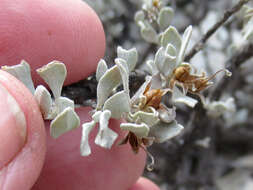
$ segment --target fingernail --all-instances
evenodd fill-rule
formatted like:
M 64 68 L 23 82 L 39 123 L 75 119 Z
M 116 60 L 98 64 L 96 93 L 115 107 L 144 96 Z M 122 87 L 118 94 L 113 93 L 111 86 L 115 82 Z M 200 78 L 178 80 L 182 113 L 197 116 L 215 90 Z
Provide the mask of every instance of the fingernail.
M 0 84 L 0 142 L 0 169 L 6 165 L 20 152 L 24 145 L 26 141 L 27 132 L 26 121 L 24 113 L 21 109 L 19 105 L 14 98 L 7 90 L 4 86 Z

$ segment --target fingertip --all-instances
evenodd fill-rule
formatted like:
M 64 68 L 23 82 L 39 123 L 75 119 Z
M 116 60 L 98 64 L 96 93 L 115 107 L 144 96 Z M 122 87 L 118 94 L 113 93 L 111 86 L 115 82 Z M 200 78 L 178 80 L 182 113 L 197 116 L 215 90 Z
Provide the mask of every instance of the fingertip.
M 43 119 L 36 103 L 32 95 L 28 89 L 20 82 L 12 76 L 5 72 L 0 70 L 0 85 L 7 90 L 9 94 L 13 97 L 19 106 L 25 117 L 26 128 L 25 143 L 21 146 L 19 151 L 12 155 L 14 157 L 3 166 L 0 170 L 0 190 L 19 189 L 30 189 L 35 182 L 38 177 L 42 167 L 44 160 L 46 149 L 45 143 L 46 139 Z M 20 112 L 20 110 L 17 109 L 13 110 L 16 114 Z M 18 121 L 21 122 L 20 117 L 17 117 Z M 8 147 L 12 145 L 6 144 L 4 145 Z
M 160 188 L 155 184 L 151 181 L 143 177 L 140 177 L 138 180 L 129 190 L 160 190 Z
M 1 0 L 0 3 L 1 10 L 0 15 L 0 65 L 14 65 L 19 64 L 21 60 L 25 60 L 32 66 L 32 74 L 36 84 L 43 82 L 35 72 L 36 69 L 54 60 L 58 60 L 64 62 L 68 70 L 68 75 L 65 84 L 75 82 L 88 76 L 95 71 L 98 60 L 103 57 L 105 49 L 105 38 L 102 25 L 97 15 L 87 4 L 80 0 L 59 0 L 55 1 L 47 0 L 38 0 L 34 1 L 26 0 L 21 1 L 17 0 L 10 1 L 8 0 Z

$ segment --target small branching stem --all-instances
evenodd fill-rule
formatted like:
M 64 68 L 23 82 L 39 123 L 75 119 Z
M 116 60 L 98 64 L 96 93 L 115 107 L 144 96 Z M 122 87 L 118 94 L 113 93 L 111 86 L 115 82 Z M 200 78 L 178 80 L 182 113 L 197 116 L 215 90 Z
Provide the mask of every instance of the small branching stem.
M 243 5 L 249 2 L 249 0 L 240 0 L 235 6 L 225 12 L 222 18 L 207 31 L 201 39 L 197 42 L 186 56 L 185 59 L 186 62 L 190 62 L 188 61 L 197 53 L 201 50 L 202 50 L 204 46 L 207 41 L 221 26 L 225 24 L 225 23 L 230 17 L 241 9 Z

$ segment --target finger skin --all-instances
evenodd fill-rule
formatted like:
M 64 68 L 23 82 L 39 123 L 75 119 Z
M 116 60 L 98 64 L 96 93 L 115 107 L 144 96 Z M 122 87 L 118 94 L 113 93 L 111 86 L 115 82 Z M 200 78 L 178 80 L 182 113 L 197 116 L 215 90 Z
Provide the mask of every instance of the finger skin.
M 29 90 L 20 82 L 12 76 L 5 72 L 0 70 L 0 82 L 9 92 L 15 99 L 23 111 L 25 115 L 27 126 L 27 140 L 24 146 L 18 154 L 7 165 L 0 169 L 0 190 L 23 190 L 30 189 L 38 177 L 42 167 L 44 160 L 46 149 L 46 136 L 45 132 L 44 123 L 37 105 Z
M 138 154 L 134 154 L 128 145 L 118 146 L 116 142 L 112 149 L 108 150 L 95 145 L 94 140 L 97 133 L 97 126 L 91 133 L 89 138 L 92 154 L 87 157 L 80 156 L 81 127 L 56 139 L 52 139 L 48 134 L 47 143 L 48 151 L 46 157 L 45 164 L 40 177 L 33 188 L 33 190 L 53 190 L 57 189 L 66 190 L 72 189 L 79 190 L 111 190 L 115 189 L 126 190 L 134 184 L 142 173 L 145 163 L 145 154 L 142 150 Z M 88 108 L 81 108 L 77 110 L 77 112 L 81 119 L 81 123 L 87 122 L 91 119 L 88 113 L 91 110 Z M 110 127 L 121 136 L 117 139 L 122 139 L 124 135 L 119 128 L 119 122 L 114 120 L 115 121 L 110 121 Z
M 68 84 L 85 78 L 95 71 L 99 59 L 103 57 L 105 48 L 105 39 L 102 25 L 94 11 L 80 0 L 21 0 L 0 0 L 0 5 L 1 9 L 0 14 L 0 66 L 5 65 L 14 65 L 19 64 L 22 59 L 26 60 L 31 65 L 32 75 L 35 80 L 36 84 L 43 82 L 34 71 L 36 69 L 54 60 L 58 60 L 65 63 L 68 71 L 68 75 L 65 84 Z
M 152 182 L 149 180 L 143 177 L 138 178 L 140 179 L 128 190 L 160 190 L 160 188 Z

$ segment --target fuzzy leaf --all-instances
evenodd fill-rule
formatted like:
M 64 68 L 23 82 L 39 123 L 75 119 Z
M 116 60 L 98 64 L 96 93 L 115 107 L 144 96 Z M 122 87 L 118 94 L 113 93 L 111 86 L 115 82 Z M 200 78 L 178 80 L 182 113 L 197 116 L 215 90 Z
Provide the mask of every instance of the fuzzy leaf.
M 99 122 L 100 114 L 101 116 L 102 111 L 97 111 L 92 115 L 92 119 L 97 123 Z
M 158 37 L 157 33 L 153 27 L 147 22 L 143 21 L 139 21 L 138 24 L 140 28 L 141 32 L 141 35 L 143 39 L 150 43 L 154 43 L 157 44 L 158 42 Z
M 231 97 L 229 98 L 224 101 L 214 101 L 210 103 L 207 103 L 206 106 L 205 106 L 208 111 L 208 115 L 212 116 L 213 117 L 218 117 L 227 112 L 235 112 L 236 109 L 235 106 L 234 98 Z
M 190 38 L 192 34 L 192 27 L 191 25 L 187 27 L 183 35 L 182 40 L 182 45 L 181 45 L 177 60 L 177 65 L 181 64 L 184 60 L 185 54 Z
M 121 75 L 117 65 L 114 66 L 106 71 L 106 72 L 101 78 L 98 83 L 97 90 L 97 109 L 102 109 L 102 107 L 104 103 L 109 96 L 112 92 L 113 89 L 119 85 L 120 85 L 121 81 Z
M 175 121 L 169 124 L 167 123 L 160 122 L 152 127 L 151 126 L 149 136 L 151 137 L 155 137 L 155 142 L 160 143 L 162 143 L 178 135 L 184 128 L 183 126 L 179 124 Z
M 129 50 L 126 50 L 119 46 L 117 49 L 117 54 L 118 58 L 120 58 L 126 61 L 126 62 L 128 66 L 128 70 L 130 71 L 134 70 L 135 67 L 138 59 L 138 54 L 136 48 L 133 48 Z
M 174 12 L 172 8 L 168 7 L 163 7 L 160 11 L 158 17 L 158 23 L 162 30 L 166 29 L 170 24 L 174 16 Z
M 156 73 L 158 74 L 152 75 L 151 85 L 151 89 L 162 89 L 163 87 L 163 83 L 162 85 L 163 81 L 162 78 L 160 74 L 161 73 Z
M 58 109 L 58 113 L 61 113 L 65 108 L 69 107 L 73 109 L 74 111 L 74 101 L 68 98 L 64 97 L 60 97 L 56 99 L 56 102 L 55 100 Z
M 181 37 L 176 28 L 172 26 L 170 26 L 169 28 L 168 26 L 168 30 L 167 28 L 162 36 L 161 40 L 161 44 L 163 47 L 167 47 L 168 44 L 171 44 L 176 50 L 178 52 L 181 46 L 182 42 Z
M 147 68 L 149 73 L 152 75 L 154 75 L 158 73 L 158 70 L 153 60 L 149 60 L 147 61 L 146 62 Z
M 89 144 L 89 134 L 95 125 L 97 123 L 94 121 L 90 121 L 92 122 L 84 123 L 82 126 L 82 135 L 80 147 L 80 151 L 82 156 L 87 156 L 91 154 L 91 150 Z
M 118 67 L 118 68 L 120 72 L 123 85 L 124 91 L 127 93 L 125 94 L 129 94 L 129 72 L 128 67 L 126 61 L 120 58 L 116 58 L 118 59 L 115 59 L 115 62 Z
M 36 88 L 34 95 L 35 98 L 40 108 L 40 110 L 42 114 L 44 119 L 53 119 L 49 116 L 51 115 L 52 105 L 52 101 L 51 96 L 47 89 L 44 86 L 40 85 Z
M 165 123 L 170 123 L 175 120 L 176 116 L 176 108 L 174 107 L 171 109 L 167 108 L 164 104 L 161 108 L 161 105 L 160 107 L 157 111 L 159 112 L 159 119 Z
M 253 16 L 247 23 L 244 27 L 243 30 L 243 35 L 244 39 L 249 40 L 247 41 L 253 42 Z
M 120 119 L 121 118 L 123 113 L 130 112 L 130 102 L 129 95 L 125 93 L 127 92 L 121 91 L 112 96 L 106 101 L 104 105 L 103 110 L 110 110 L 111 114 L 111 117 L 116 119 Z
M 100 114 L 101 116 L 102 111 L 96 111 L 92 116 L 92 118 L 96 123 L 99 122 Z
M 141 111 L 139 111 L 135 113 L 131 116 L 133 120 L 137 121 L 138 119 L 138 122 L 143 123 L 144 123 L 148 126 L 150 127 L 156 124 L 156 122 L 157 124 L 159 120 L 158 116 L 158 112 L 152 113 Z
M 151 82 L 152 78 L 153 77 L 147 76 L 145 81 L 142 85 L 134 95 L 131 99 L 130 101 L 131 105 L 135 104 L 139 99 L 139 98 L 144 92 L 149 83 Z
M 191 107 L 194 107 L 196 105 L 198 101 L 190 97 L 185 95 L 175 86 L 173 89 L 172 100 L 173 102 L 178 103 L 183 103 Z
M 162 47 L 158 50 L 155 56 L 155 60 L 154 61 L 159 71 L 167 78 L 173 71 L 176 66 L 176 52 L 174 47 L 170 44 L 168 44 L 166 48 Z
M 98 64 L 96 72 L 96 80 L 99 81 L 100 79 L 108 69 L 106 62 L 102 59 L 101 59 Z
M 49 86 L 53 93 L 55 99 L 59 98 L 61 94 L 62 87 L 67 74 L 66 68 L 64 64 L 58 61 L 53 61 L 42 67 L 38 69 L 37 68 L 37 72 Z
M 246 169 L 241 168 L 237 169 L 233 169 L 232 171 L 225 175 L 221 177 L 216 180 L 216 185 L 218 189 L 219 190 L 252 190 L 253 188 L 252 172 L 250 169 Z
M 29 64 L 26 61 L 22 60 L 20 64 L 12 66 L 2 66 L 1 69 L 9 73 L 15 77 L 19 80 L 29 89 L 32 94 L 34 94 L 35 90 L 33 82 L 31 77 L 31 73 Z
M 51 122 L 50 129 L 50 133 L 53 138 L 57 138 L 63 134 L 78 127 L 80 124 L 80 120 L 78 116 L 72 108 L 69 107 L 64 110 L 64 111 L 57 115 L 53 121 Z
M 95 139 L 95 143 L 100 146 L 106 148 L 110 149 L 114 142 L 118 136 L 118 134 L 116 133 L 108 127 L 109 120 L 111 116 L 111 112 L 108 110 L 106 110 L 101 113 L 99 121 L 99 131 Z
M 140 10 L 136 12 L 135 15 L 134 19 L 137 24 L 139 21 L 144 21 L 145 19 L 145 15 L 143 11 Z
M 133 123 L 121 123 L 120 128 L 123 130 L 125 130 L 133 132 L 136 136 L 141 138 L 143 137 L 147 137 L 149 132 L 149 127 L 144 123 L 139 124 Z

